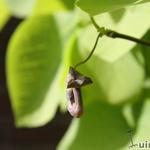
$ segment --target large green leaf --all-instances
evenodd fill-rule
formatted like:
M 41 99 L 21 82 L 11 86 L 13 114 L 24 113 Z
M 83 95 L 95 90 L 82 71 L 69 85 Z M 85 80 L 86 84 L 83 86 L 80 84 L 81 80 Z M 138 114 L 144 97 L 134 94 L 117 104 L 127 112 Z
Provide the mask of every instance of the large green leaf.
M 117 61 L 113 63 L 109 63 L 102 60 L 95 56 L 92 57 L 90 64 L 89 62 L 89 67 L 95 78 L 97 83 L 98 83 L 101 88 L 101 89 L 105 95 L 105 99 L 103 100 L 107 100 L 113 104 L 120 103 L 134 97 L 135 96 L 139 93 L 143 86 L 144 77 L 145 77 L 144 71 L 143 67 L 139 63 L 133 54 L 129 53 L 128 53 Z
M 59 150 L 68 150 L 66 149 L 72 150 L 83 149 L 90 150 L 94 149 L 95 150 L 101 150 L 99 149 L 108 150 L 117 150 L 128 143 L 128 137 L 126 133 L 126 132 L 129 127 L 126 122 L 121 113 L 121 111 L 118 107 L 114 107 L 100 102 L 95 102 L 86 107 L 85 109 L 85 113 L 83 117 L 79 120 L 78 119 L 74 119 L 69 129 L 64 138 L 61 142 L 58 147 Z
M 7 54 L 7 66 L 6 66 L 8 86 L 14 113 L 15 113 L 16 123 L 19 126 L 37 126 L 42 125 L 46 123 L 51 119 L 52 119 L 55 113 L 58 103 L 60 99 L 59 90 L 57 82 L 59 65 L 61 58 L 62 48 L 59 34 L 55 19 L 51 16 L 47 16 L 43 15 L 43 16 L 32 17 L 28 20 L 24 22 L 19 27 L 13 36 L 10 42 Z
M 106 13 L 96 16 L 95 19 L 97 22 L 101 27 L 105 27 L 119 32 L 133 36 L 138 38 L 142 38 L 145 33 L 146 33 L 150 26 L 150 22 L 146 20 L 150 20 L 150 14 L 149 16 L 150 10 L 150 3 L 148 4 L 142 5 L 130 8 L 131 9 L 126 9 L 122 15 L 122 16 L 119 21 L 115 21 L 114 17 L 108 13 Z M 96 49 L 95 54 L 96 55 L 101 58 L 107 61 L 112 62 L 116 60 L 132 49 L 135 45 L 136 43 L 128 41 L 121 39 L 112 39 L 108 37 L 105 37 L 101 38 Z M 97 33 L 93 26 L 94 25 L 89 25 L 88 27 L 84 29 L 80 37 L 80 46 L 84 53 L 84 55 L 90 52 L 93 44 L 97 35 Z M 113 12 L 113 16 L 119 17 L 118 16 L 118 14 L 122 13 L 123 10 Z
M 108 0 L 104 0 L 106 1 L 102 0 L 103 1 L 98 0 L 77 0 L 77 5 L 82 9 L 88 13 L 92 15 L 95 15 L 101 13 L 110 11 L 122 8 L 128 6 L 137 4 L 147 2 L 149 2 L 149 0 L 139 0 L 141 1 L 137 0 L 114 0 L 116 1 Z

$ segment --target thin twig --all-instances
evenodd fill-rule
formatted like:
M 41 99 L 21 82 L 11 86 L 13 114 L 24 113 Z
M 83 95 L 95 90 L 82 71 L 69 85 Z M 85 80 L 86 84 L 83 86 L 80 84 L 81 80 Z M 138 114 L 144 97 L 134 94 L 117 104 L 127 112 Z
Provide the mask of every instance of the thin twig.
M 97 31 L 102 33 L 103 35 L 113 38 L 119 38 L 127 40 L 141 44 L 148 46 L 150 46 L 150 41 L 147 41 L 136 38 L 125 34 L 119 33 L 115 31 L 107 29 L 103 28 L 105 27 L 100 27 L 96 22 L 93 17 L 90 17 L 93 24 L 97 30 Z
M 150 42 L 136 38 L 131 36 L 116 32 L 117 31 L 108 30 L 105 35 L 109 36 L 107 37 L 116 38 L 120 38 L 131 41 L 141 44 L 145 45 L 150 46 Z

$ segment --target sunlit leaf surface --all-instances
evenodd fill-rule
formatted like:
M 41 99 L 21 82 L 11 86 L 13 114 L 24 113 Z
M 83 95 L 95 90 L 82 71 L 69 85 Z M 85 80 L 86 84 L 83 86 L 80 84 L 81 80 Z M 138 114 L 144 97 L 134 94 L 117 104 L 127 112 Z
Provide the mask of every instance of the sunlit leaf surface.
M 94 102 L 96 103 L 91 104 L 87 107 L 86 108 L 84 116 L 79 120 L 78 119 L 73 121 L 70 128 L 58 147 L 58 150 L 64 149 L 65 150 L 67 149 L 70 150 L 85 149 L 90 150 L 92 149 L 97 150 L 102 149 L 107 150 L 111 150 L 113 149 L 118 150 L 128 142 L 128 137 L 126 133 L 126 132 L 129 127 L 123 117 L 119 108 L 115 107 L 105 104 L 98 102 Z M 74 139 L 72 139 L 72 136 L 74 136 Z
M 57 93 L 58 89 L 54 83 L 57 78 L 57 74 L 61 57 L 62 49 L 59 35 L 55 20 L 52 16 L 41 16 L 37 17 L 34 17 L 24 22 L 21 25 L 14 34 L 9 46 L 7 56 L 7 78 L 9 90 L 11 96 L 12 104 L 16 119 L 17 126 L 37 126 L 41 125 L 45 123 L 52 118 L 56 109 L 58 102 L 58 98 L 57 100 L 59 94 Z
M 98 0 L 77 0 L 77 5 L 82 9 L 88 13 L 92 15 L 94 15 L 105 12 L 114 10 L 122 8 L 128 6 L 137 4 L 147 2 L 149 2 L 149 0 L 139 0 L 141 1 L 137 0 L 114 0 L 116 1 L 108 0 L 104 0 L 106 1 L 102 0 L 103 1 Z

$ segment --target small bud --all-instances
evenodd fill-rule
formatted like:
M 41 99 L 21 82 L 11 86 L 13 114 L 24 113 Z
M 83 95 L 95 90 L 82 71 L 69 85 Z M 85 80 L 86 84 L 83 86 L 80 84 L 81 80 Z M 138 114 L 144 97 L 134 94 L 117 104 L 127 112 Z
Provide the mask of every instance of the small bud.
M 72 67 L 70 67 L 68 76 L 67 77 L 67 89 L 66 93 L 68 102 L 68 110 L 70 114 L 74 117 L 80 117 L 82 115 L 83 111 L 83 107 L 81 93 L 81 87 L 92 83 L 92 80 L 88 77 L 84 76 L 78 72 Z

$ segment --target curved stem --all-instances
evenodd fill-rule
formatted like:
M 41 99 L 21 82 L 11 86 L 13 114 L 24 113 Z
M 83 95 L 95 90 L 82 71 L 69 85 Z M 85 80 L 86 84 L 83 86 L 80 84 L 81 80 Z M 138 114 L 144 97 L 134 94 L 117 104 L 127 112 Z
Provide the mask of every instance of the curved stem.
M 94 17 L 90 16 L 90 18 L 93 24 L 97 30 L 98 32 L 100 28 L 99 26 L 94 19 Z
M 96 39 L 96 41 L 90 53 L 87 58 L 80 62 L 75 65 L 74 68 L 76 68 L 82 64 L 86 63 L 91 57 L 95 50 L 98 43 L 99 38 L 103 35 L 100 33 L 99 33 Z

